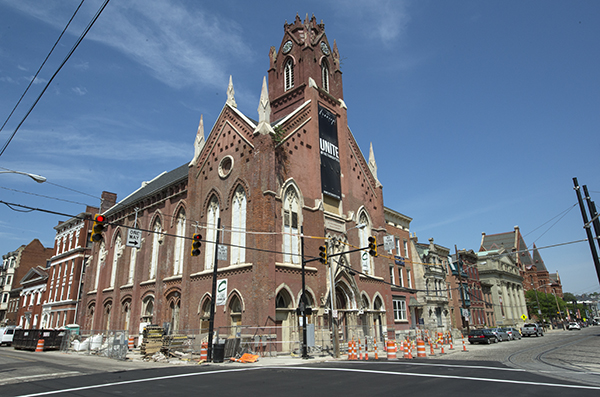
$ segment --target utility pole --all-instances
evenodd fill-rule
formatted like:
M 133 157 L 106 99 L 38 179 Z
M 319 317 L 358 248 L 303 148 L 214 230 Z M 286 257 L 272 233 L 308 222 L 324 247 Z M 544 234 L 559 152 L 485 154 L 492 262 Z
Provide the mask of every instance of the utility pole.
M 305 271 L 304 248 L 304 239 L 303 226 L 301 226 L 301 249 L 302 277 L 302 287 L 301 300 L 299 304 L 301 312 L 302 320 L 302 331 L 303 335 L 302 350 L 302 359 L 308 359 L 307 338 L 307 327 L 306 308 L 305 285 Z
M 210 315 L 208 337 L 208 343 L 207 360 L 208 362 L 212 361 L 213 345 L 214 321 L 215 313 L 216 295 L 217 279 L 218 257 L 218 250 L 220 234 L 220 229 L 221 219 L 218 217 L 217 224 L 216 237 L 215 242 L 213 271 L 212 288 L 212 295 L 210 311 Z
M 462 307 L 463 311 L 466 310 L 465 291 L 462 282 L 462 262 L 460 258 L 460 254 L 458 252 L 456 244 L 455 246 L 455 250 L 457 261 L 457 266 L 460 290 L 461 292 Z M 469 320 L 466 320 L 466 326 L 467 334 L 470 334 Z M 463 313 L 461 313 L 461 318 L 463 317 Z
M 599 238 L 600 232 L 600 221 L 598 218 L 599 216 L 596 209 L 595 203 L 591 199 L 586 185 L 582 185 L 586 201 L 587 202 L 591 218 L 590 223 L 593 224 L 594 230 L 596 236 L 596 240 L 600 239 Z M 600 244 L 600 241 L 597 242 Z
M 576 176 L 573 180 L 578 201 L 582 215 L 585 231 L 586 229 L 587 239 L 589 243 L 593 259 L 597 274 L 598 279 L 600 282 L 600 262 L 599 260 L 595 242 L 590 229 L 590 225 L 588 221 L 587 214 L 583 202 L 579 186 Z

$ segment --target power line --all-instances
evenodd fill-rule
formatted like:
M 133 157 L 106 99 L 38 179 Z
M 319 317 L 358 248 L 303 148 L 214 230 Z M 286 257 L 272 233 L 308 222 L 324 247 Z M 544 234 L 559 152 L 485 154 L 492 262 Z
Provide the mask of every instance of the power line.
M 83 39 L 87 34 L 102 12 L 105 8 L 110 0 L 105 0 L 104 4 L 101 7 L 97 12 L 84 31 L 80 36 L 76 42 L 58 68 L 49 80 L 30 108 L 24 116 L 13 132 L 9 138 L 5 143 L 0 151 L 0 157 L 4 153 L 6 149 L 18 131 L 29 115 L 31 113 L 58 73 L 67 62 Z
M 87 205 L 88 204 L 68 200 L 55 197 L 38 194 L 19 190 L 0 186 L 0 188 L 6 190 L 35 196 L 45 198 L 61 201 L 70 203 L 83 205 Z
M 31 80 L 19 99 L 14 107 L 3 124 L 0 128 L 0 132 L 2 131 L 25 96 L 39 74 L 41 70 L 51 55 L 74 18 L 85 0 L 82 0 L 71 17 L 66 25 L 49 52 L 44 60 Z

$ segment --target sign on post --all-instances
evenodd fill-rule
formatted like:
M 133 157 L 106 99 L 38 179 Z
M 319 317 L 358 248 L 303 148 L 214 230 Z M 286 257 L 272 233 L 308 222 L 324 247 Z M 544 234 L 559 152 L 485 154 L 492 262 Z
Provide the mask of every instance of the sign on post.
M 384 245 L 384 250 L 387 251 L 392 251 L 394 248 L 394 236 L 390 235 L 386 235 L 383 237 Z
M 227 279 L 217 280 L 216 297 L 216 298 L 215 302 L 216 306 L 223 306 L 226 304 L 227 298 L 227 287 L 228 281 Z
M 134 229 L 130 228 L 128 231 L 126 246 L 139 248 L 141 245 L 142 231 L 138 229 Z
M 226 261 L 227 259 L 228 251 L 228 247 L 223 245 L 219 245 L 218 248 L 217 259 L 221 261 Z

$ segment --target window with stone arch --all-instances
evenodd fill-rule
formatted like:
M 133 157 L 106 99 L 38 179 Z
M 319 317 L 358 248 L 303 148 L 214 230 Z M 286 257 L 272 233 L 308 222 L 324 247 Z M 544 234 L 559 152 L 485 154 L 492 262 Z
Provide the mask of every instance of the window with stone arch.
M 154 297 L 152 296 L 148 296 L 143 299 L 142 304 L 142 313 L 141 318 L 142 322 L 152 323 L 153 318 L 154 304 Z
M 289 186 L 285 192 L 283 203 L 283 242 L 284 262 L 298 264 L 300 263 L 300 238 L 299 234 L 300 226 L 300 218 L 299 214 L 300 208 L 300 202 L 298 192 L 293 186 Z
M 287 91 L 294 87 L 294 80 L 293 61 L 290 57 L 286 62 L 284 68 L 284 73 L 285 91 Z
M 121 306 L 122 314 L 123 330 L 129 330 L 130 321 L 131 317 L 131 299 L 129 298 L 124 301 L 123 301 Z
M 205 251 L 205 269 L 208 270 L 212 269 L 214 265 L 214 256 L 215 246 L 214 244 L 216 241 L 218 220 L 220 215 L 219 201 L 215 195 L 213 195 L 209 203 L 207 211 L 206 232 L 206 242 L 207 240 Z
M 94 284 L 94 290 L 98 291 L 99 285 L 100 272 L 103 267 L 103 264 L 105 260 L 107 254 L 106 245 L 104 240 L 102 240 L 99 251 L 98 259 L 96 263 L 97 265 Z
M 175 241 L 174 254 L 173 275 L 178 275 L 182 274 L 183 270 L 183 264 L 185 243 L 186 223 L 186 217 L 185 210 L 182 208 L 178 213 L 176 219 L 176 228 L 175 235 L 176 233 Z
M 114 288 L 116 279 L 117 271 L 118 261 L 121 255 L 122 247 L 122 241 L 120 232 L 119 231 L 115 239 L 113 253 L 113 258 L 111 270 L 110 288 Z
M 232 201 L 231 240 L 231 252 L 230 261 L 232 265 L 237 264 L 245 263 L 246 223 L 246 211 L 247 201 L 246 194 L 242 186 L 240 184 L 235 191 Z
M 368 239 L 371 233 L 371 226 L 368 215 L 365 211 L 362 211 L 359 216 L 359 224 L 363 224 L 367 226 L 358 229 L 360 247 L 368 247 Z M 372 260 L 367 250 L 363 250 L 361 253 L 361 264 L 362 272 L 366 274 L 373 275 L 372 266 Z
M 152 227 L 152 244 L 151 259 L 149 273 L 149 279 L 151 280 L 155 279 L 158 265 L 159 253 L 159 249 L 161 240 L 161 236 L 162 228 L 160 219 L 157 217 Z
M 321 66 L 322 78 L 322 87 L 325 91 L 329 92 L 329 68 L 328 63 L 326 59 L 325 58 L 322 62 Z
M 241 301 L 237 294 L 233 294 L 230 300 L 229 306 L 230 321 L 231 331 L 231 335 L 236 335 L 238 328 L 242 323 L 242 306 Z

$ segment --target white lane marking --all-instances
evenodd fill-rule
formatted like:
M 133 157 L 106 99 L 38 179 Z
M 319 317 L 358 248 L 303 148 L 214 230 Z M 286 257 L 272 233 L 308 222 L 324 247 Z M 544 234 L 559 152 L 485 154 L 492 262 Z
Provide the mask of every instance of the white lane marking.
M 571 385 L 552 383 L 509 380 L 448 375 L 425 374 L 371 370 L 354 369 L 344 368 L 321 368 L 305 367 L 283 366 L 266 366 L 262 367 L 258 367 L 210 371 L 198 373 L 181 374 L 142 379 L 86 386 L 81 387 L 57 390 L 18 396 L 21 397 L 33 397 L 50 395 L 62 393 L 66 393 L 129 384 L 149 382 L 153 381 L 214 374 L 220 373 L 239 372 L 263 369 L 270 369 L 328 371 L 364 373 L 401 376 L 434 378 L 478 381 L 496 383 L 503 383 L 533 386 L 539 386 L 578 389 L 600 390 L 600 387 L 580 385 Z
M 380 365 L 388 364 L 399 365 L 431 366 L 440 367 L 459 368 L 480 369 L 495 370 L 517 372 L 526 372 L 526 369 L 505 368 L 501 367 L 476 366 L 472 365 L 455 365 L 435 363 L 417 363 L 397 361 L 388 361 L 384 362 L 372 362 L 372 363 Z M 360 361 L 351 361 L 345 362 L 348 364 L 357 364 L 368 363 L 365 361 Z

